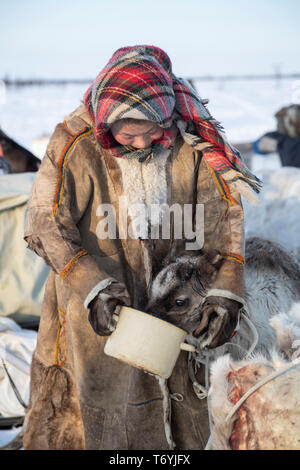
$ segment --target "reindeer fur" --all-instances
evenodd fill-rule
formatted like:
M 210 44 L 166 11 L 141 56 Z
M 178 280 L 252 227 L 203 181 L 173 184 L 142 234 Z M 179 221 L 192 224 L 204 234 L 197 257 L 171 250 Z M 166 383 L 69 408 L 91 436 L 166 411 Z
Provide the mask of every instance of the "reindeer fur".
M 65 370 L 55 365 L 54 366 L 46 367 L 33 355 L 32 364 L 31 391 L 31 401 L 39 400 L 33 408 L 31 402 L 29 405 L 31 411 L 26 415 L 24 425 L 25 436 L 24 439 L 24 447 L 26 450 L 59 449 L 63 450 L 84 449 L 84 433 L 81 415 L 76 398 L 76 389 L 70 374 Z M 30 442 L 35 442 L 35 448 L 31 447 Z M 43 395 L 36 395 L 43 389 Z M 29 414 L 31 415 L 30 420 L 28 425 Z

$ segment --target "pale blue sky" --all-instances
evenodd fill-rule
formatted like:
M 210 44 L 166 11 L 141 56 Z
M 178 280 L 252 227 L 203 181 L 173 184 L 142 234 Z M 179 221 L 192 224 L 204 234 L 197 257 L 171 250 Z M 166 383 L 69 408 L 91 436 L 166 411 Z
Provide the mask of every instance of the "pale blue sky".
M 183 76 L 216 75 L 246 73 L 273 73 L 276 66 L 280 66 L 282 72 L 300 72 L 300 0 L 112 0 L 0 0 L 0 78 L 8 75 L 12 78 L 94 78 L 117 48 L 128 45 L 141 44 L 154 44 L 164 49 L 172 59 L 174 73 Z

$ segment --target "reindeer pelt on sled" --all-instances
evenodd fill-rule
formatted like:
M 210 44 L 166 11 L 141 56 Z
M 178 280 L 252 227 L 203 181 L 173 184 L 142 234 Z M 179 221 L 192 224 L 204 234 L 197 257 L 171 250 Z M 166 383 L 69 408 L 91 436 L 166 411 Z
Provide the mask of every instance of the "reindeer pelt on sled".
M 296 367 L 266 383 L 247 398 L 230 420 L 226 420 L 227 415 L 238 400 L 259 381 L 274 373 L 278 372 L 292 364 L 292 360 L 300 357 L 300 304 L 294 304 L 290 314 L 279 314 L 272 318 L 270 322 L 276 332 L 277 344 L 277 351 L 274 347 L 268 360 L 263 354 L 256 354 L 244 361 L 235 361 L 228 355 L 222 356 L 211 365 L 211 386 L 209 394 L 210 406 L 213 421 L 211 447 L 212 450 L 300 450 L 300 368 Z

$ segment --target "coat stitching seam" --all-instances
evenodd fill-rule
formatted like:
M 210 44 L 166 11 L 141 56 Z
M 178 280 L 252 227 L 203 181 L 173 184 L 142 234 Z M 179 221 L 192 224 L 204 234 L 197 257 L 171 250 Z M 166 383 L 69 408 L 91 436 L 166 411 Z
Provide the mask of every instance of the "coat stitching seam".
M 64 147 L 58 162 L 59 171 L 59 175 L 57 183 L 56 188 L 52 213 L 53 217 L 54 216 L 58 207 L 61 203 L 63 191 L 63 183 L 67 159 L 70 153 L 78 141 L 82 138 L 88 135 L 94 131 L 88 126 L 81 131 L 77 134 L 70 137 L 65 147 Z

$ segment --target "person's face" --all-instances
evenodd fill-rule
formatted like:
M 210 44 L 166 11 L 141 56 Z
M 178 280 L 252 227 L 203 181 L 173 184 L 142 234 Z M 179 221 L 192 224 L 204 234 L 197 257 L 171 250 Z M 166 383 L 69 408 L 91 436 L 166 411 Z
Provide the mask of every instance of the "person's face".
M 146 121 L 142 121 L 139 123 L 122 123 L 122 120 L 112 125 L 111 131 L 116 141 L 122 145 L 129 145 L 134 147 L 138 149 L 144 149 L 150 147 L 153 141 L 161 138 L 163 134 L 163 130 L 155 123 Z

